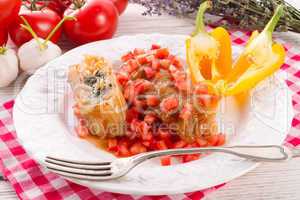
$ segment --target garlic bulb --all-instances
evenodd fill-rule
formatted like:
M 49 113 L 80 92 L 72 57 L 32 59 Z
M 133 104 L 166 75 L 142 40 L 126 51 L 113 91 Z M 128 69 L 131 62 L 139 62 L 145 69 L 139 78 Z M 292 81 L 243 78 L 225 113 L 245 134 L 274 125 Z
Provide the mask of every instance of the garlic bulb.
M 55 44 L 48 40 L 47 45 L 46 45 L 42 48 L 35 38 L 33 39 L 28 42 L 24 44 L 20 47 L 18 51 L 18 55 L 20 62 L 20 68 L 29 74 L 32 74 L 38 69 L 45 64 L 54 59 L 62 54 L 62 51 L 59 46 Z M 43 39 L 39 38 L 39 42 L 43 43 L 44 41 Z
M 2 48 L 2 52 L 0 54 L 0 87 L 5 87 L 7 86 L 15 80 L 17 76 L 19 71 L 18 66 L 18 59 L 14 50 L 10 49 L 3 48 L 5 47 L 0 47 Z

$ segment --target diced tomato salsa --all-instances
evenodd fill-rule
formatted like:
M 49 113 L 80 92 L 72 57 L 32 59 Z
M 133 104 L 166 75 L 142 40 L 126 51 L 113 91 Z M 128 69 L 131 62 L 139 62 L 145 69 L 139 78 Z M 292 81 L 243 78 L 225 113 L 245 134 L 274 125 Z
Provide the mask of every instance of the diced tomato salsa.
M 115 155 L 119 157 L 126 157 L 149 151 L 170 149 L 175 148 L 184 148 L 214 146 L 219 146 L 225 144 L 225 135 L 218 133 L 202 135 L 197 137 L 193 140 L 186 139 L 169 128 L 164 128 L 164 121 L 189 120 L 193 117 L 193 109 L 190 103 L 186 102 L 182 105 L 178 93 L 184 95 L 189 89 L 187 78 L 182 62 L 177 56 L 171 54 L 167 48 L 162 48 L 158 44 L 153 44 L 150 50 L 136 49 L 126 54 L 121 58 L 124 63 L 116 73 L 117 80 L 122 88 L 123 94 L 128 105 L 128 109 L 126 114 L 127 130 L 125 136 L 107 139 L 107 150 Z M 197 100 L 199 104 L 205 108 L 213 107 L 218 101 L 218 97 L 210 93 L 207 85 L 200 85 L 194 89 L 194 93 L 197 94 Z M 172 159 L 178 158 L 184 163 L 199 159 L 200 154 L 176 156 L 168 156 L 161 158 L 161 165 L 170 165 Z M 87 130 L 81 124 L 77 130 L 79 135 L 82 137 L 87 134 Z M 158 80 L 164 80 L 173 84 L 170 86 L 162 86 L 157 90 L 159 84 Z M 80 117 L 80 113 L 75 108 L 75 114 Z

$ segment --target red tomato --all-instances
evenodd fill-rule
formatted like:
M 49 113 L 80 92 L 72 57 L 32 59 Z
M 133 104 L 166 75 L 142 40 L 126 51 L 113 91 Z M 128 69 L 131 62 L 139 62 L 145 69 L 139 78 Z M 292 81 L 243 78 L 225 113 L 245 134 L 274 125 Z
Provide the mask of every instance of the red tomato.
M 55 27 L 61 20 L 61 18 L 57 13 L 50 9 L 45 7 L 41 10 L 32 10 L 34 11 L 29 10 L 24 6 L 22 6 L 19 16 L 23 16 L 28 22 L 38 36 L 38 37 L 43 38 L 45 39 Z M 26 42 L 27 42 L 32 39 L 31 35 L 28 31 L 21 27 L 21 24 L 24 24 L 23 20 L 19 17 L 16 22 L 15 24 L 11 25 L 9 29 L 9 33 L 11 38 L 17 46 L 20 46 Z M 61 35 L 62 29 L 60 28 L 54 35 L 51 39 L 52 42 L 56 43 L 59 39 Z
M 70 5 L 63 15 L 68 16 L 73 16 L 78 20 L 68 21 L 64 22 L 64 29 L 66 34 L 71 41 L 78 44 L 82 44 L 99 40 L 108 39 L 112 37 L 116 31 L 117 26 L 118 22 L 118 12 L 116 8 L 111 1 L 107 0 L 86 0 L 80 8 L 74 8 L 74 5 Z
M 35 10 L 37 10 L 44 7 L 47 7 L 54 11 L 60 15 L 64 15 L 63 14 L 66 9 L 72 2 L 72 0 L 23 0 L 23 1 L 28 3 L 26 4 L 30 6 Z
M 67 8 L 72 2 L 72 0 L 52 0 L 48 2 L 45 3 L 48 3 L 47 7 L 53 10 L 58 13 L 58 14 L 63 15 L 64 12 Z
M 21 6 L 22 1 L 20 0 L 1 0 L 0 3 L 0 26 L 8 26 L 11 22 L 15 21 L 14 20 L 17 16 Z
M 120 15 L 124 12 L 127 7 L 128 4 L 128 0 L 111 0 L 114 4 L 117 9 L 118 9 L 119 15 Z
M 8 38 L 8 34 L 7 30 L 3 29 L 0 29 L 0 47 L 3 46 L 5 46 L 7 42 Z

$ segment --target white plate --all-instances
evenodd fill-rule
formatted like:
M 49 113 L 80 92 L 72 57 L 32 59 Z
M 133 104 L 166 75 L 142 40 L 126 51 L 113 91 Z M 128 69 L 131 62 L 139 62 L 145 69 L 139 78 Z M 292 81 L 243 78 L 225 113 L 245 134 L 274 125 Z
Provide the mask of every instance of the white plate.
M 105 161 L 115 159 L 112 155 L 97 148 L 84 140 L 77 138 L 73 130 L 74 119 L 71 108 L 72 100 L 69 87 L 66 81 L 67 68 L 71 65 L 81 62 L 84 54 L 101 55 L 117 63 L 121 55 L 137 47 L 142 48 L 149 48 L 154 42 L 170 49 L 172 53 L 185 59 L 185 48 L 184 44 L 185 36 L 153 34 L 149 35 L 125 36 L 109 40 L 92 43 L 76 48 L 38 70 L 28 81 L 21 93 L 17 97 L 14 109 L 14 120 L 17 133 L 20 140 L 29 154 L 43 165 L 45 156 L 50 155 L 76 160 L 97 161 Z M 216 153 L 193 162 L 166 167 L 161 167 L 156 159 L 138 167 L 126 176 L 118 180 L 99 182 L 70 180 L 92 188 L 121 193 L 154 195 L 184 193 L 203 189 L 226 182 L 238 177 L 255 168 L 259 164 L 228 155 Z M 292 110 L 291 97 L 285 84 L 277 78 L 273 77 L 262 84 L 246 99 L 246 103 L 242 106 L 238 106 L 234 98 L 223 99 L 218 116 L 220 128 L 228 134 L 230 144 L 281 144 L 284 140 L 288 131 L 293 114 Z M 241 49 L 234 47 L 234 54 L 241 53 Z

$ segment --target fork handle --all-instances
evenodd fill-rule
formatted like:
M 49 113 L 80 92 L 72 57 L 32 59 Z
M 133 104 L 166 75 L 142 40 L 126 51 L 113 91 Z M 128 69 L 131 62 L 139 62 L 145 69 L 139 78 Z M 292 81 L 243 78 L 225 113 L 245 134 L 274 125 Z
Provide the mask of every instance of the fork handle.
M 133 158 L 135 162 L 139 163 L 152 158 L 171 155 L 175 155 L 194 154 L 203 153 L 220 152 L 235 155 L 242 158 L 249 159 L 254 161 L 265 162 L 276 162 L 289 160 L 292 156 L 291 151 L 287 147 L 278 145 L 264 145 L 262 146 L 238 146 L 218 147 L 196 148 L 174 149 L 170 149 L 166 150 L 149 152 L 135 156 Z

